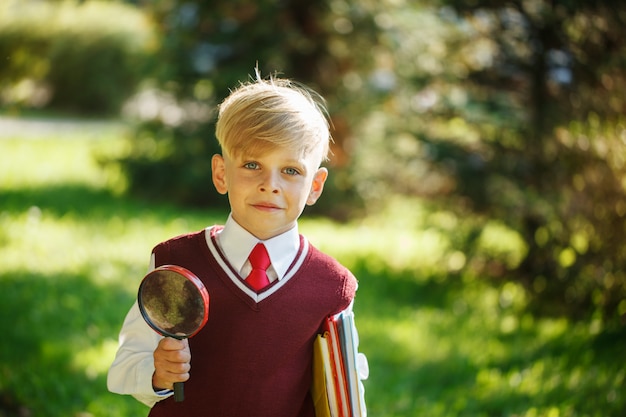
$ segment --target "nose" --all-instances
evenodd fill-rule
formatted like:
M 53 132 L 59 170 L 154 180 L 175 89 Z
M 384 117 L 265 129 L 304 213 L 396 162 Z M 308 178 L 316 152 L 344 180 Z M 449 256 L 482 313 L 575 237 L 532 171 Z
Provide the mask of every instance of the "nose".
M 259 190 L 262 192 L 270 192 L 276 194 L 280 192 L 280 185 L 279 187 L 280 182 L 279 173 L 275 173 L 269 170 L 262 178 L 262 180 L 259 186 Z

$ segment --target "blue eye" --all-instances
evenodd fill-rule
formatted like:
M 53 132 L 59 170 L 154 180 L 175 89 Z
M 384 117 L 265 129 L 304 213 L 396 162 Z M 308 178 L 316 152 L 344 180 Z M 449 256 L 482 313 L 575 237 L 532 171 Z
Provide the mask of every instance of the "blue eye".
M 251 170 L 258 169 L 258 164 L 255 162 L 248 162 L 243 165 L 244 168 L 251 169 Z
M 289 175 L 299 175 L 300 173 L 297 169 L 293 168 L 287 168 L 283 170 L 285 171 L 284 172 Z

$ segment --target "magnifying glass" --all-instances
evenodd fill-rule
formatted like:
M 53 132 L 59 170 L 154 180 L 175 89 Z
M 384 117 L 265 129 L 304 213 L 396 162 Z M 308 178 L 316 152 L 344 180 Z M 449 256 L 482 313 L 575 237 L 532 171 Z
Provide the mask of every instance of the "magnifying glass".
M 138 293 L 138 303 L 141 314 L 147 324 L 159 334 L 180 340 L 192 337 L 199 332 L 206 323 L 208 319 L 209 295 L 204 285 L 197 276 L 185 268 L 174 265 L 163 265 L 148 273 L 141 282 Z M 179 402 L 184 400 L 183 382 L 175 382 L 174 387 L 174 395 L 175 401 Z

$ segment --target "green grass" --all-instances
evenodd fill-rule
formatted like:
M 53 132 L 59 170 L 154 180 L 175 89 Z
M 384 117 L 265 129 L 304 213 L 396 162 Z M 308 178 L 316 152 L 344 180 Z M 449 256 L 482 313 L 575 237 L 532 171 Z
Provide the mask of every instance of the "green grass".
M 303 218 L 300 228 L 313 243 L 351 268 L 361 283 L 355 308 L 362 350 L 370 358 L 371 378 L 365 383 L 370 417 L 412 416 L 527 417 L 622 416 L 626 414 L 626 333 L 602 328 L 597 321 L 573 323 L 563 318 L 536 318 L 525 312 L 526 296 L 514 283 L 495 288 L 467 272 L 465 256 L 452 246 L 462 221 L 447 212 L 431 212 L 416 203 L 396 202 L 380 217 L 342 225 L 323 219 Z M 87 139 L 78 131 L 62 137 L 0 139 L 0 328 L 4 339 L 0 344 L 0 417 L 27 415 L 39 417 L 146 416 L 148 409 L 131 398 L 106 392 L 106 373 L 115 353 L 117 332 L 145 271 L 151 246 L 163 239 L 224 220 L 225 213 L 181 209 L 168 204 L 150 204 L 122 196 L 123 183 L 117 171 L 103 168 L 97 162 L 97 155 L 120 153 L 122 131 L 113 129 Z M 481 236 L 485 256 L 501 257 L 504 262 L 517 262 L 524 243 L 495 224 Z

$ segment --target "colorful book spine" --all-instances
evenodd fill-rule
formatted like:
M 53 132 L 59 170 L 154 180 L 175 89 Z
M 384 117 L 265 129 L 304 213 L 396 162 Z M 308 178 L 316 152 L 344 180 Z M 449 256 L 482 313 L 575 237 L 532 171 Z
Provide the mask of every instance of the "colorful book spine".
M 314 375 L 313 394 L 316 405 L 316 416 L 321 417 L 366 417 L 366 410 L 364 398 L 364 390 L 360 379 L 365 379 L 368 375 L 359 374 L 359 368 L 367 367 L 366 358 L 358 352 L 358 336 L 354 323 L 354 315 L 352 311 L 346 311 L 327 319 L 324 326 L 324 333 L 317 336 L 314 357 Z M 320 391 L 324 391 L 327 397 L 320 399 Z

